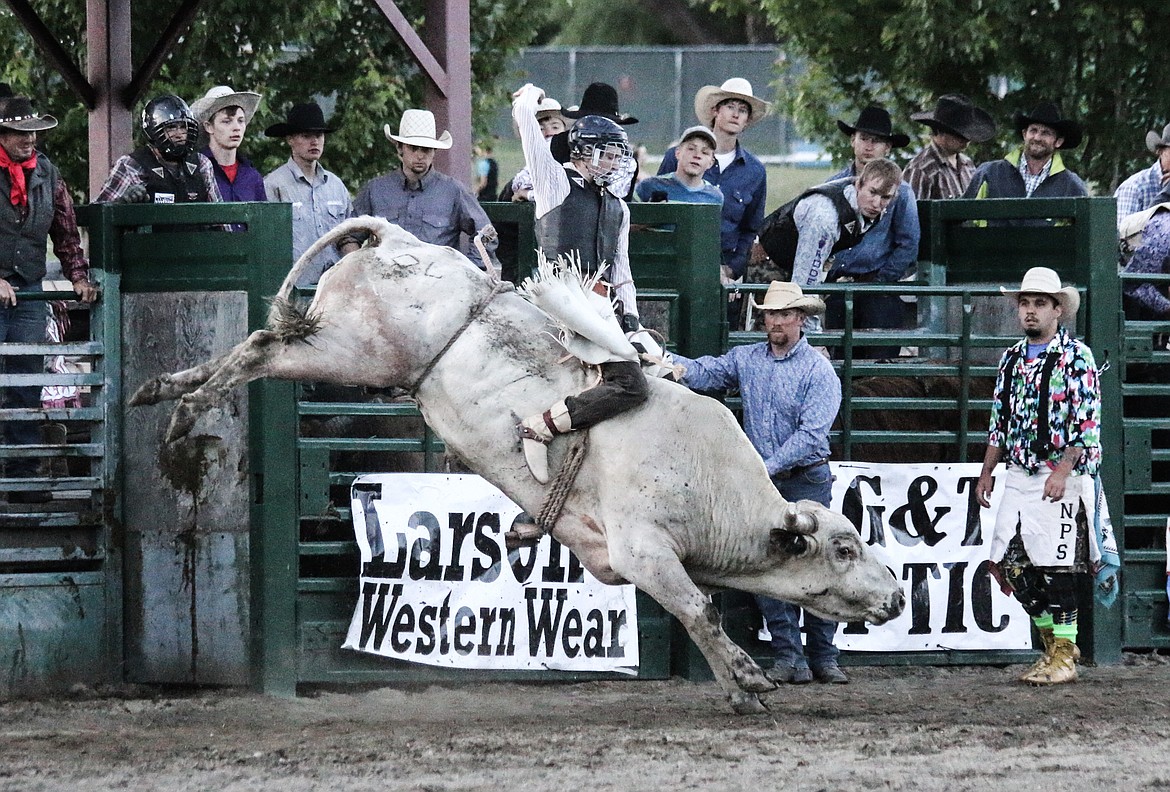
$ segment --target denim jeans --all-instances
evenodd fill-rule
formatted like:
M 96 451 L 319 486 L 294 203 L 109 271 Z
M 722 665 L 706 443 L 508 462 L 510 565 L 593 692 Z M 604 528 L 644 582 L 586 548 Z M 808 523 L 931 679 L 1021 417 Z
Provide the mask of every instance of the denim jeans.
M 0 306 L 0 342 L 19 343 L 44 342 L 47 312 L 46 303 L 40 300 L 18 300 L 16 306 Z M 6 444 L 20 445 L 41 443 L 39 424 L 34 421 L 10 421 L 3 421 L 3 439 Z M 0 404 L 10 408 L 40 408 L 41 386 L 22 386 L 0 389 Z M 0 356 L 0 371 L 12 374 L 35 374 L 44 372 L 44 356 Z M 37 469 L 37 460 L 33 458 L 7 460 L 7 475 L 14 477 L 32 477 Z
M 802 610 L 799 606 L 756 594 L 755 598 L 769 631 L 776 664 L 819 667 L 835 664 L 839 653 L 833 642 L 838 624 L 804 611 L 804 631 L 807 637 L 807 647 L 802 647 L 800 626 Z M 829 465 L 821 465 L 784 480 L 773 479 L 773 482 L 784 498 L 790 501 L 813 500 L 827 507 L 831 501 L 832 476 Z

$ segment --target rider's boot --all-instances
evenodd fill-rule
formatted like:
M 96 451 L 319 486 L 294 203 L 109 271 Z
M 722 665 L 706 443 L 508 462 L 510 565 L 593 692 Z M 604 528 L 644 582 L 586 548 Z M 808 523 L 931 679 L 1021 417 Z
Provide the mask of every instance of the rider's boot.
M 523 419 L 518 426 L 525 458 L 533 477 L 542 484 L 547 483 L 550 477 L 548 466 L 547 447 L 554 436 L 568 432 L 572 429 L 571 421 L 565 401 L 561 400 L 542 413 Z

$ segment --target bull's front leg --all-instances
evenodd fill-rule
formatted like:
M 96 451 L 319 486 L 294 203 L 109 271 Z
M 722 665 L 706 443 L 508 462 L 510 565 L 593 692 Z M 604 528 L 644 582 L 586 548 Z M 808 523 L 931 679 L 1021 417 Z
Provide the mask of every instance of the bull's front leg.
M 610 542 L 611 564 L 615 571 L 652 597 L 679 620 L 708 663 L 717 682 L 725 692 L 734 711 L 740 714 L 756 714 L 768 711 L 757 695 L 775 689 L 776 685 L 769 680 L 751 657 L 728 637 L 721 627 L 719 615 L 709 598 L 702 593 L 687 573 L 676 553 L 664 543 L 655 543 L 651 537 L 643 535 L 628 544 Z M 638 530 L 630 530 L 630 534 L 640 534 Z
M 178 398 L 199 388 L 220 368 L 230 352 L 212 360 L 180 372 L 161 375 L 145 382 L 138 388 L 129 401 L 130 406 L 151 405 Z

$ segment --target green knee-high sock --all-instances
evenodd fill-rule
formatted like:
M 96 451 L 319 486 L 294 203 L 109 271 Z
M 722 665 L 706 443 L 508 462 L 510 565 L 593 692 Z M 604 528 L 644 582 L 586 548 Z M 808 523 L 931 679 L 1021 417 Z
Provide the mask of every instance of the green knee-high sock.
M 1074 610 L 1058 612 L 1053 616 L 1053 631 L 1054 637 L 1068 640 L 1075 644 L 1078 632 L 1078 612 L 1075 608 Z
M 1047 611 L 1040 616 L 1035 616 L 1031 618 L 1036 628 L 1041 630 L 1048 629 L 1052 629 L 1054 625 L 1054 620 L 1052 614 Z

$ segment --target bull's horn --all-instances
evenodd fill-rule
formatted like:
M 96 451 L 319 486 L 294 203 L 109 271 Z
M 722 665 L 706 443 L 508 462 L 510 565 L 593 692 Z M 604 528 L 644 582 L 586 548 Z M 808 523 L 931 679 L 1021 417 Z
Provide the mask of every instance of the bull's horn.
M 783 525 L 783 530 L 793 533 L 802 534 L 811 534 L 816 531 L 817 525 L 815 517 L 809 513 L 800 511 L 795 502 L 790 502 L 785 513 Z

